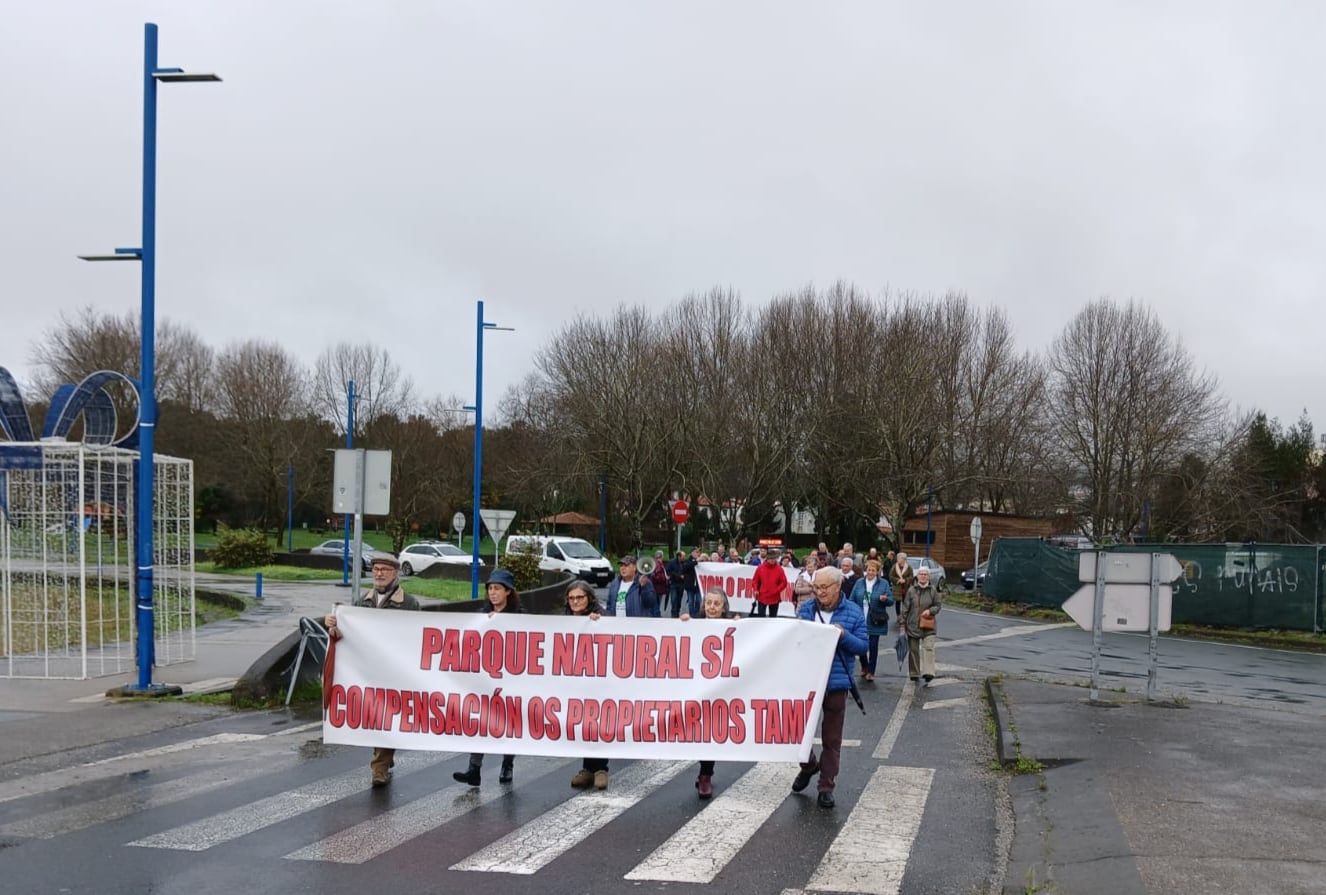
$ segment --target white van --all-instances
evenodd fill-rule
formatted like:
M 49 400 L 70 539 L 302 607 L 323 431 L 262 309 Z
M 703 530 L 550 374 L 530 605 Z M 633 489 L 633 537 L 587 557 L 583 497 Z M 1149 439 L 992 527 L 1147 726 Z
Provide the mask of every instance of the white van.
M 549 571 L 570 571 L 581 579 L 601 586 L 606 585 L 613 577 L 612 566 L 593 545 L 583 539 L 560 536 L 538 536 L 517 535 L 506 538 L 506 554 L 525 552 L 534 547 L 540 555 L 539 569 Z

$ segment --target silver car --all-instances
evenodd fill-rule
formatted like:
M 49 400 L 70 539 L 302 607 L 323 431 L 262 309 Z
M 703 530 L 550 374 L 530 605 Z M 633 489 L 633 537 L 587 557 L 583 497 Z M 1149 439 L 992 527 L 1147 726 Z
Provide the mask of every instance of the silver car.
M 345 555 L 345 542 L 342 538 L 325 541 L 309 550 L 309 554 L 316 555 L 341 557 Z M 361 563 L 364 571 L 370 571 L 372 559 L 377 556 L 388 557 L 395 559 L 394 555 L 387 552 L 378 550 L 367 543 L 362 543 Z M 354 546 L 351 542 L 351 551 Z

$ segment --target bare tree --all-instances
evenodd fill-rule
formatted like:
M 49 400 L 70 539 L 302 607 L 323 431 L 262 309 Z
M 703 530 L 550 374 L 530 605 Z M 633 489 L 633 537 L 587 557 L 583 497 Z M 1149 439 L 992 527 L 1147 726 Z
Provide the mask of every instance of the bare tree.
M 621 307 L 605 322 L 581 316 L 566 327 L 536 357 L 536 367 L 562 420 L 575 426 L 582 436 L 583 451 L 579 456 L 576 472 L 583 477 L 606 476 L 612 497 L 610 504 L 624 517 L 632 544 L 640 545 L 647 519 L 662 516 L 666 495 L 676 486 L 677 442 L 667 431 L 673 420 L 657 398 L 660 342 L 655 319 L 642 307 Z
M 233 452 L 231 470 L 234 484 L 255 506 L 256 521 L 279 531 L 282 519 L 287 468 L 311 448 L 320 452 L 325 445 L 312 445 L 317 428 L 306 409 L 307 375 L 303 367 L 277 343 L 252 340 L 225 348 L 216 361 L 217 410 L 233 434 L 228 441 Z M 306 460 L 298 465 L 309 468 L 314 464 Z
M 57 324 L 49 328 L 31 350 L 30 358 L 37 368 L 34 383 L 36 392 L 44 398 L 51 396 L 60 385 L 77 383 L 92 373 L 102 370 L 114 371 L 141 381 L 140 318 L 136 312 L 128 312 L 119 316 L 99 311 L 89 304 L 74 314 L 61 313 Z M 207 407 L 213 352 L 192 329 L 163 319 L 158 328 L 155 355 L 155 392 L 159 399 L 184 405 L 192 412 Z M 139 409 L 127 388 L 111 384 L 107 389 L 115 405 L 123 430 L 138 416 Z M 178 420 L 163 421 L 162 425 L 180 425 Z
M 1201 454 L 1223 412 L 1214 377 L 1197 370 L 1187 350 L 1165 331 L 1153 311 L 1133 301 L 1123 307 L 1106 298 L 1088 304 L 1068 325 L 1052 346 L 1047 359 L 1050 376 L 1049 407 L 1054 437 L 1068 465 L 1074 484 L 1083 490 L 1082 514 L 1095 538 L 1129 537 L 1139 524 L 1144 497 L 1155 491 L 1163 475 L 1189 453 Z
M 161 346 L 158 397 L 178 404 L 193 414 L 213 407 L 215 352 L 191 329 L 164 320 L 159 335 Z
M 387 350 L 369 343 L 342 342 L 324 350 L 316 360 L 312 382 L 311 395 L 314 411 L 324 418 L 333 421 L 341 432 L 345 431 L 349 382 L 353 382 L 355 391 L 355 432 L 365 429 L 381 416 L 392 415 L 403 418 L 414 412 L 415 402 L 412 379 L 404 375 Z

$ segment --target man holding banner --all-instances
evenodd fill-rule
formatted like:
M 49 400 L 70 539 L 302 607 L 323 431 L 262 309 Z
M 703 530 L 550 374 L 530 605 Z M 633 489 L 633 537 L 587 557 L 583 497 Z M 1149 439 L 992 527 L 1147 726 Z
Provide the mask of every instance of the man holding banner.
M 815 599 L 805 602 L 798 612 L 800 619 L 837 627 L 838 645 L 829 666 L 823 701 L 821 730 L 822 752 L 818 760 L 813 749 L 791 786 L 793 792 L 803 792 L 817 771 L 819 775 L 817 804 L 822 808 L 830 809 L 835 806 L 834 790 L 838 773 L 847 696 L 853 687 L 851 656 L 863 656 L 868 648 L 863 611 L 856 603 L 842 596 L 841 591 L 843 576 L 841 570 L 830 567 L 816 571 L 813 581 Z

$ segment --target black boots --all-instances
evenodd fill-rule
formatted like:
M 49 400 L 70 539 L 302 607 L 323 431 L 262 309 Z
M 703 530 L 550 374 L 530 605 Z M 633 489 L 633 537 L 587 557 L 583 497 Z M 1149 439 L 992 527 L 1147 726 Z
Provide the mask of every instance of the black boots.
M 481 766 L 471 762 L 466 771 L 453 772 L 453 779 L 460 783 L 464 783 L 473 787 L 478 787 L 481 782 Z
M 482 755 L 478 755 L 478 760 L 472 757 L 467 769 L 463 771 L 453 772 L 453 780 L 477 788 L 481 783 L 481 777 Z M 503 784 L 510 784 L 513 780 L 513 774 L 514 756 L 504 756 L 499 776 L 499 782 Z

